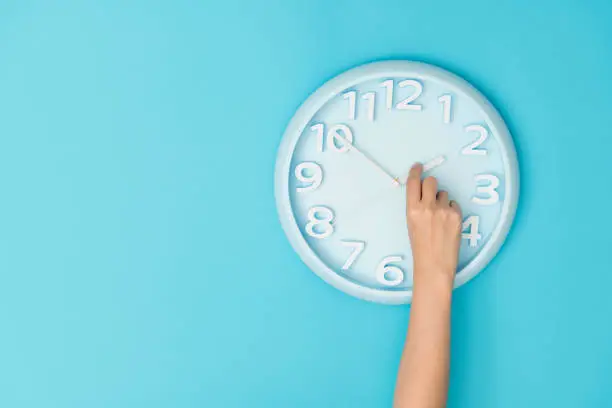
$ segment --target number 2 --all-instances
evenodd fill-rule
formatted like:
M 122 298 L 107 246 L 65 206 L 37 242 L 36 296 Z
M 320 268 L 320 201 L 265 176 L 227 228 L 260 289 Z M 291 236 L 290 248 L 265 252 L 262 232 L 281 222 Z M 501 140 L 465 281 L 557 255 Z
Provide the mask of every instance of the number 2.
M 465 128 L 465 132 L 475 132 L 480 134 L 477 140 L 467 146 L 462 150 L 462 154 L 467 155 L 487 155 L 487 149 L 476 149 L 485 142 L 488 137 L 488 132 L 486 128 L 480 125 L 470 125 Z
M 418 104 L 412 104 L 422 93 L 423 89 L 423 85 L 418 81 L 410 79 L 399 82 L 398 86 L 401 88 L 408 87 L 414 87 L 414 93 L 407 98 L 397 104 L 396 107 L 399 110 L 414 110 L 418 111 L 422 110 L 422 105 Z

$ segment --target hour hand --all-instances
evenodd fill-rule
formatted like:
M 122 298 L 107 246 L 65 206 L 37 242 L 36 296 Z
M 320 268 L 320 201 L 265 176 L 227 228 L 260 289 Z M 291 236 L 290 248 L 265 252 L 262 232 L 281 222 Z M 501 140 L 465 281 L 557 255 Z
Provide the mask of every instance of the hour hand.
M 423 164 L 423 172 L 426 173 L 433 170 L 441 165 L 446 161 L 446 157 L 443 155 L 439 155 Z M 402 185 L 405 185 L 405 182 L 403 182 Z
M 423 165 L 423 172 L 427 172 L 432 170 L 436 168 L 442 164 L 446 161 L 446 157 L 444 155 L 440 155 L 430 160 Z

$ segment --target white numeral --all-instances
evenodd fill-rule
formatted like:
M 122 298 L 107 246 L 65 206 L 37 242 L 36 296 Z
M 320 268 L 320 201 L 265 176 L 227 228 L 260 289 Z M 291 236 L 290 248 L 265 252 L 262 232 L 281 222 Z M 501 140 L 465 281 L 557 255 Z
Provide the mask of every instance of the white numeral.
M 489 196 L 486 198 L 476 196 L 472 197 L 472 201 L 477 204 L 484 205 L 491 205 L 497 203 L 499 200 L 499 194 L 496 190 L 500 184 L 499 178 L 493 175 L 477 175 L 475 178 L 476 183 L 484 181 L 489 183 L 486 185 L 480 185 L 476 187 L 477 194 L 486 194 Z
M 323 206 L 315 206 L 310 209 L 308 213 L 308 218 L 309 222 L 305 225 L 306 233 L 310 236 L 317 239 L 323 239 L 328 237 L 333 233 L 334 229 L 332 222 L 334 219 L 334 215 L 331 209 Z
M 365 248 L 365 242 L 359 241 L 341 241 L 342 245 L 352 248 L 353 250 L 352 252 L 342 267 L 342 270 L 348 270 L 353 264 Z
M 355 120 L 357 116 L 358 112 L 357 99 L 357 91 L 348 91 L 343 94 L 344 99 L 349 101 L 349 109 L 348 120 Z M 375 108 L 376 92 L 369 92 L 362 95 L 363 99 L 369 102 L 367 109 L 367 116 L 370 121 L 374 121 Z
M 295 169 L 295 176 L 300 182 L 308 184 L 308 186 L 298 187 L 295 190 L 299 193 L 317 189 L 322 183 L 323 175 L 322 169 L 317 163 L 311 162 L 304 162 L 297 165 Z
M 393 101 L 394 81 L 391 79 L 383 82 L 382 82 L 381 86 L 385 88 L 386 88 L 386 108 L 390 110 L 393 106 Z
M 370 93 L 366 93 L 361 97 L 364 99 L 368 101 L 369 103 L 367 112 L 368 120 L 373 121 L 374 121 L 375 113 L 376 93 L 374 92 L 368 92 Z
M 320 123 L 312 126 L 311 127 L 311 131 L 316 132 L 317 142 L 317 148 L 318 152 L 323 152 L 324 148 L 324 124 Z
M 338 152 L 343 153 L 348 151 L 353 142 L 353 135 L 351 129 L 347 126 L 342 124 L 338 124 L 331 127 L 328 132 L 327 136 L 327 140 L 328 148 L 335 150 Z M 336 143 L 336 139 L 338 139 L 341 141 L 341 145 L 339 147 Z M 349 144 L 342 142 L 342 138 L 349 142 Z M 339 133 L 342 131 L 343 135 Z
M 402 81 L 398 84 L 400 88 L 409 87 L 414 87 L 414 93 L 410 96 L 397 104 L 396 108 L 400 110 L 415 110 L 419 111 L 422 109 L 422 105 L 416 104 L 410 104 L 414 101 L 420 96 L 423 90 L 423 86 L 420 82 L 415 80 L 410 79 Z
M 356 91 L 351 91 L 344 93 L 344 99 L 348 99 L 349 103 L 349 118 L 350 120 L 354 120 L 356 116 Z
M 462 154 L 467 155 L 487 155 L 487 149 L 475 149 L 484 143 L 488 137 L 488 133 L 487 129 L 480 125 L 470 125 L 465 128 L 465 132 L 476 132 L 480 134 L 477 140 L 471 144 L 467 146 L 462 150 Z
M 446 125 L 447 124 L 451 122 L 451 115 L 452 99 L 451 95 L 447 94 L 439 97 L 438 100 L 443 106 L 443 121 Z
M 462 231 L 469 230 L 466 232 L 462 232 L 462 239 L 466 239 L 469 240 L 469 247 L 476 247 L 479 241 L 482 237 L 479 232 L 479 216 L 469 216 L 463 223 L 462 227 Z
M 339 124 L 331 127 L 327 133 L 327 148 L 343 153 L 348 151 L 353 142 L 353 134 L 351 129 L 347 125 Z M 317 152 L 324 152 L 325 148 L 325 125 L 320 123 L 315 125 L 311 126 L 311 131 L 315 132 L 315 135 L 317 139 Z M 336 142 L 336 138 L 340 142 L 340 146 Z
M 400 262 L 403 260 L 402 256 L 389 256 L 384 258 L 378 266 L 376 272 L 376 277 L 378 282 L 386 286 L 396 286 L 403 282 L 404 278 L 404 273 L 401 268 L 395 265 L 390 265 L 391 263 L 395 263 Z

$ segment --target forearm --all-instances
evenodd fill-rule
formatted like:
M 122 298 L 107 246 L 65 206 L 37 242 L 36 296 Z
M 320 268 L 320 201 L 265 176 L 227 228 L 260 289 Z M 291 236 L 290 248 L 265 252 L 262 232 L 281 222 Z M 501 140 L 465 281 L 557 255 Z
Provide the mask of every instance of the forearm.
M 450 200 L 447 191 L 438 191 L 437 180 L 433 177 L 426 177 L 422 182 L 423 166 L 418 164 L 412 167 L 406 183 L 407 197 L 406 213 L 414 264 L 414 280 L 412 306 L 408 333 L 398 375 L 395 398 L 395 408 L 444 408 L 447 400 L 449 372 L 451 299 L 461 240 L 462 218 L 461 211 L 456 202 Z
M 408 334 L 400 366 L 396 388 L 394 408 L 442 408 L 446 406 L 448 388 L 451 304 L 452 290 L 452 281 L 440 276 L 424 282 L 415 282 Z

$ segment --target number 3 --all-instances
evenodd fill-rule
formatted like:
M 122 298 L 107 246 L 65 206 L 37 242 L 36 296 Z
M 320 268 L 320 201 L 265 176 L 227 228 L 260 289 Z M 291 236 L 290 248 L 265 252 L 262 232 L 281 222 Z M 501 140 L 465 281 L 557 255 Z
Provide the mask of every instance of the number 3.
M 487 185 L 480 185 L 476 187 L 476 192 L 482 194 L 487 194 L 488 198 L 484 198 L 476 196 L 472 197 L 472 202 L 482 205 L 491 205 L 497 203 L 499 200 L 499 193 L 495 190 L 499 187 L 500 183 L 499 178 L 493 175 L 478 175 L 474 178 L 476 182 L 486 181 L 490 183 Z

